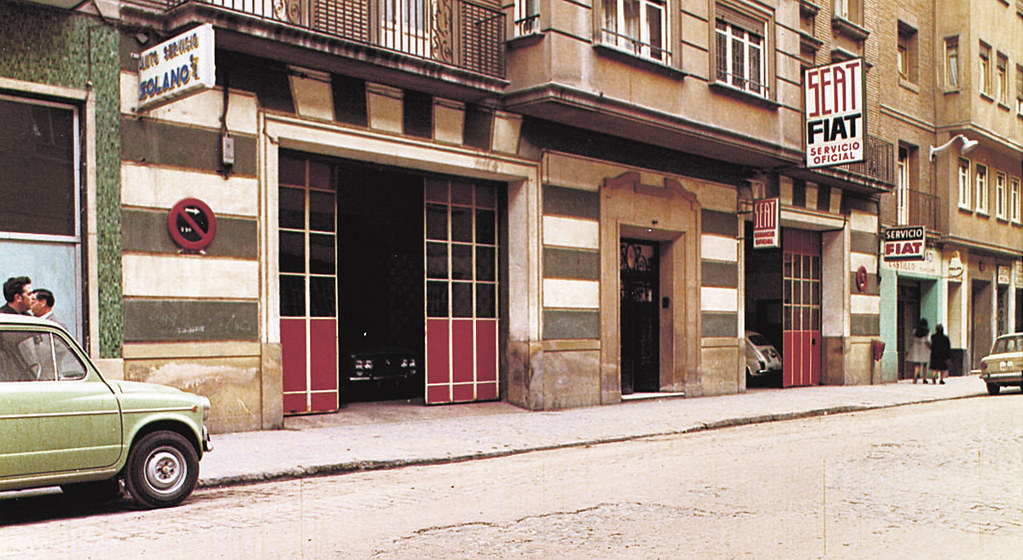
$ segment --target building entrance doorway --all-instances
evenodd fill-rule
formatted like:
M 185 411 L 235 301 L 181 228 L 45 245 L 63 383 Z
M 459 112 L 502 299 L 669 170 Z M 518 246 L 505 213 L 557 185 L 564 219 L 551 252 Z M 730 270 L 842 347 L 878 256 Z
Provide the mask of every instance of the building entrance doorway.
M 659 345 L 659 311 L 658 307 L 659 291 L 658 247 L 656 243 L 622 238 L 620 242 L 620 327 L 621 394 L 631 394 L 635 392 L 656 392 L 660 390 Z

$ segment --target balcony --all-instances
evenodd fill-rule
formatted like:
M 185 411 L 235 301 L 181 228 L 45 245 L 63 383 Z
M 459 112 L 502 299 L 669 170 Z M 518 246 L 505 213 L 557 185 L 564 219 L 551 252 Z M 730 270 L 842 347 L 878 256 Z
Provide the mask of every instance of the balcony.
M 864 145 L 864 161 L 830 167 L 810 169 L 798 169 L 792 172 L 792 176 L 810 181 L 820 181 L 822 176 L 828 178 L 830 182 L 836 182 L 847 189 L 867 193 L 882 193 L 887 192 L 894 187 L 896 182 L 895 145 L 878 137 L 867 135 Z
M 929 231 L 944 232 L 940 211 L 941 207 L 941 200 L 939 196 L 914 189 L 897 189 L 893 193 L 893 197 L 883 199 L 881 210 L 881 220 L 884 225 L 902 225 L 923 226 Z
M 434 63 L 501 80 L 505 77 L 504 26 L 504 12 L 463 0 L 165 0 L 164 9 L 168 12 L 182 7 L 199 6 L 255 18 L 266 23 L 294 26 L 358 45 Z

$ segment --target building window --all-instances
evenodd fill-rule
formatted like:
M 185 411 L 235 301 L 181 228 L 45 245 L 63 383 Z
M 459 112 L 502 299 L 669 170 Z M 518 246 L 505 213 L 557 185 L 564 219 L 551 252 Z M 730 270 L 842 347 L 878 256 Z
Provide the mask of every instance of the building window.
M 959 89 L 959 42 L 958 37 L 945 38 L 945 56 L 944 60 L 945 66 L 945 82 L 948 89 Z
M 425 0 L 381 0 L 380 5 L 381 26 L 380 33 L 380 41 L 383 46 L 406 53 L 424 57 L 430 57 L 430 31 L 432 24 L 432 15 L 430 3 Z
M 540 32 L 539 0 L 516 0 L 515 9 L 515 32 L 517 36 Z
M 964 158 L 960 158 L 958 164 L 958 186 L 959 200 L 958 204 L 960 208 L 970 210 L 970 184 L 970 161 Z
M 916 61 L 916 45 L 917 31 L 899 21 L 898 28 L 897 65 L 900 78 L 913 83 L 917 82 Z
M 634 54 L 652 59 L 665 64 L 670 64 L 670 52 L 665 48 L 668 40 L 667 33 L 665 2 L 656 0 L 603 0 L 603 16 L 602 39 L 604 44 L 611 45 Z
M 1016 68 L 1016 113 L 1023 116 L 1023 66 L 1017 65 Z
M 1006 178 L 1005 174 L 1001 172 L 997 172 L 996 175 L 995 194 L 996 198 L 995 203 L 996 206 L 995 211 L 996 217 L 1000 219 L 1006 219 Z
M 1006 55 L 998 52 L 996 62 L 996 78 L 995 82 L 996 92 L 996 98 L 998 102 L 1004 105 L 1008 105 L 1008 75 L 1007 71 L 1008 63 L 1008 59 Z
M 719 6 L 715 25 L 716 31 L 715 56 L 717 81 L 754 94 L 767 97 L 768 91 L 766 80 L 766 22 L 723 6 Z
M 986 95 L 990 95 L 991 90 L 990 77 L 990 62 L 991 48 L 983 43 L 980 45 L 979 62 L 979 75 L 980 93 Z
M 898 225 L 905 225 L 909 223 L 910 216 L 909 207 L 909 153 L 908 149 L 904 147 L 899 147 L 898 154 L 896 184 L 896 217 Z
M 857 24 L 862 22 L 861 0 L 834 0 L 834 14 L 835 16 Z
M 1018 224 L 1021 223 L 1021 203 L 1020 180 L 1017 176 L 1010 179 L 1010 195 L 1009 208 L 1011 221 Z
M 987 167 L 981 164 L 976 164 L 975 169 L 975 179 L 976 183 L 975 196 L 975 208 L 978 213 L 988 214 L 988 202 Z

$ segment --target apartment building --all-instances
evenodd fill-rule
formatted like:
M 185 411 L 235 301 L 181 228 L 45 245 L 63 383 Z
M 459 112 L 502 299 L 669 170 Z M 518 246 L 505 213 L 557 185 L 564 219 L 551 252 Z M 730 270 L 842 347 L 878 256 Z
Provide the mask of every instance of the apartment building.
M 886 7 L 887 19 L 898 24 L 885 27 L 883 44 L 896 46 L 884 58 L 894 65 L 884 86 L 879 125 L 898 143 L 897 184 L 892 193 L 881 198 L 883 226 L 920 225 L 927 229 L 927 253 L 923 262 L 882 263 L 882 335 L 889 347 L 900 351 L 885 358 L 884 368 L 888 377 L 905 376 L 902 348 L 920 317 L 944 326 L 955 350 L 953 372 L 966 372 L 977 367 L 997 334 L 1023 329 L 1021 255 L 1023 224 L 1020 220 L 1020 183 L 1023 83 L 1023 52 L 1019 34 L 1023 21 L 1023 7 L 1016 2 L 950 2 L 903 2 Z
M 956 179 L 949 147 L 928 163 L 927 148 L 963 132 L 981 142 L 970 160 L 970 186 L 978 165 L 985 166 L 994 193 L 998 172 L 1005 174 L 1005 232 L 1013 229 L 1011 152 L 977 131 L 1000 128 L 937 119 L 937 99 L 1005 111 L 982 95 L 930 94 L 936 44 L 958 34 L 965 83 L 967 32 L 938 30 L 926 3 L 784 0 L 429 1 L 423 0 L 126 0 L 114 5 L 10 3 L 4 8 L 33 18 L 88 19 L 86 39 L 114 41 L 102 55 L 63 61 L 93 79 L 79 85 L 82 106 L 101 88 L 109 122 L 96 128 L 99 155 L 84 157 L 98 177 L 81 181 L 83 222 L 75 228 L 83 256 L 73 294 L 85 303 L 75 325 L 97 341 L 92 349 L 112 375 L 179 386 L 211 397 L 217 432 L 280 427 L 285 415 L 337 412 L 349 401 L 409 398 L 435 404 L 501 399 L 532 410 L 617 403 L 633 397 L 726 395 L 747 390 L 744 332 L 754 329 L 772 340 L 785 356 L 780 386 L 882 383 L 897 379 L 897 351 L 875 360 L 876 341 L 897 350 L 893 312 L 915 286 L 929 302 L 948 286 L 945 271 L 928 277 L 923 265 L 887 266 L 877 253 L 885 225 L 918 223 L 920 200 L 939 200 L 942 168 Z M 830 63 L 847 63 L 862 75 L 863 162 L 831 166 L 807 166 L 803 72 Z M 964 224 L 1001 227 L 996 208 L 948 211 L 935 201 L 927 255 L 958 252 L 970 277 L 1001 242 L 967 243 Z M 753 248 L 754 207 L 775 199 L 780 234 L 774 247 Z M 202 57 L 216 60 L 212 82 L 186 95 L 153 100 L 191 78 Z M 46 72 L 18 77 L 19 66 L 4 57 L 2 94 L 48 79 Z M 150 78 L 157 52 L 197 58 Z M 992 78 L 997 83 L 998 52 L 1015 53 L 991 36 Z M 372 382 L 390 359 L 402 375 Z M 998 263 L 984 264 L 995 301 Z M 59 47 L 50 45 L 45 66 L 58 64 Z

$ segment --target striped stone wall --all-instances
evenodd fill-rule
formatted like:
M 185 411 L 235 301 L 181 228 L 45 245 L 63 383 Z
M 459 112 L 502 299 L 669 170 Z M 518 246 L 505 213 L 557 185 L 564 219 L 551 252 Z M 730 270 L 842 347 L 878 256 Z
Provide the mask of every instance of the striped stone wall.
M 263 352 L 260 337 L 259 183 L 257 177 L 257 119 L 259 107 L 256 94 L 233 89 L 227 101 L 227 128 L 235 142 L 235 160 L 228 173 L 221 164 L 220 149 L 224 97 L 222 88 L 205 91 L 139 114 L 135 108 L 137 77 L 129 57 L 121 68 L 121 244 L 124 378 L 163 383 L 209 396 L 214 407 L 210 427 L 219 432 L 260 428 L 264 407 Z M 168 229 L 168 213 L 183 198 L 200 198 L 215 214 L 217 230 L 213 242 L 200 253 L 184 251 L 173 242 Z
M 736 215 L 712 210 L 704 209 L 702 213 L 701 252 L 701 285 L 700 298 L 701 320 L 701 333 L 703 337 L 738 337 L 739 287 L 739 261 L 737 236 L 738 222 Z
M 876 272 L 878 268 L 878 216 L 861 210 L 853 209 L 850 212 L 850 283 L 851 288 L 850 301 L 850 336 L 880 336 L 880 315 L 881 293 Z M 856 272 L 862 266 L 868 271 L 866 288 L 861 292 L 857 289 Z
M 599 284 L 600 269 L 599 238 L 600 199 L 598 193 L 547 185 L 543 189 L 543 261 L 542 305 L 543 309 L 543 336 L 544 340 L 561 339 L 600 339 Z

